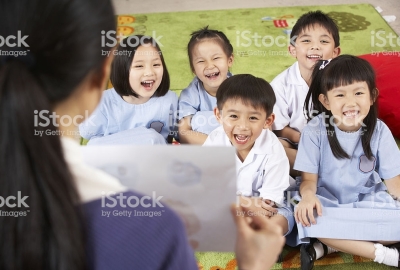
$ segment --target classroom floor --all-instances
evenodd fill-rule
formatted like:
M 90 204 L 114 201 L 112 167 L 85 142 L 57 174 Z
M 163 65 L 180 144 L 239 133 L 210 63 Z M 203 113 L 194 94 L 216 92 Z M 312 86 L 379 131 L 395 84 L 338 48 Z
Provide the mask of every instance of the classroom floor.
M 133 14 L 148 13 L 171 12 L 185 11 L 206 10 L 232 9 L 243 8 L 271 7 L 298 6 L 311 6 L 321 5 L 322 0 L 282 0 L 278 1 L 256 0 L 247 1 L 239 0 L 204 0 L 200 1 L 196 0 L 148 0 L 144 1 L 140 0 L 112 0 L 117 14 Z M 322 5 L 348 4 L 369 3 L 375 7 L 379 6 L 383 10 L 381 14 L 384 15 L 395 15 L 397 19 L 389 24 L 399 36 L 400 34 L 400 0 L 331 0 L 329 1 L 324 1 Z

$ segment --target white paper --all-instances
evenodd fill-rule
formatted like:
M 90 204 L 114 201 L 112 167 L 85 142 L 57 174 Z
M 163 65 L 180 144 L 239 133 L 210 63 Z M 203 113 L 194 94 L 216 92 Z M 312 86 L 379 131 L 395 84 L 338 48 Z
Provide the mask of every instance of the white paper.
M 82 147 L 83 154 L 85 162 L 109 173 L 118 178 L 125 185 L 131 189 L 151 196 L 154 191 L 159 196 L 163 196 L 160 203 L 165 203 L 176 211 L 184 221 L 189 241 L 195 251 L 218 251 L 233 252 L 236 234 L 234 223 L 230 213 L 230 205 L 236 201 L 236 183 L 235 152 L 233 147 L 171 146 L 114 146 L 90 146 Z
M 389 23 L 394 22 L 396 20 L 396 16 L 394 15 L 386 15 L 382 17 L 387 21 L 385 22 Z

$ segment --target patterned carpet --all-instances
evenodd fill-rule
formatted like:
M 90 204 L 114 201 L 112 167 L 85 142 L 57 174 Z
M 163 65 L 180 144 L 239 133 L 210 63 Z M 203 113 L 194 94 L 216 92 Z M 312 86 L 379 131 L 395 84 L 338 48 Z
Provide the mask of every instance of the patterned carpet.
M 136 34 L 143 34 L 155 37 L 158 41 L 165 59 L 171 78 L 171 88 L 179 94 L 181 90 L 188 86 L 193 77 L 189 66 L 186 48 L 191 32 L 199 29 L 205 26 L 222 31 L 227 35 L 234 49 L 235 60 L 231 70 L 232 74 L 249 73 L 270 81 L 277 75 L 296 61 L 288 52 L 289 33 L 293 25 L 302 14 L 314 10 L 322 10 L 336 20 L 340 31 L 341 54 L 347 54 L 360 55 L 384 51 L 391 52 L 400 52 L 400 42 L 392 44 L 387 38 L 390 34 L 397 35 L 373 7 L 367 3 L 357 5 L 309 6 L 278 8 L 239 9 L 227 10 L 201 11 L 122 15 L 118 16 L 118 34 L 125 36 Z
M 394 32 L 370 4 L 355 5 L 318 6 L 277 8 L 244 9 L 146 14 L 137 15 L 133 14 L 118 16 L 118 33 L 126 36 L 134 34 L 140 34 L 151 35 L 158 38 L 171 78 L 171 89 L 178 93 L 187 86 L 193 77 L 189 67 L 186 48 L 191 32 L 205 26 L 223 31 L 229 38 L 234 48 L 235 60 L 232 70 L 232 74 L 249 73 L 270 81 L 279 73 L 294 63 L 295 59 L 288 55 L 286 41 L 277 42 L 279 37 L 288 40 L 287 36 L 295 22 L 303 13 L 313 10 L 321 10 L 327 13 L 337 21 L 340 31 L 342 53 L 358 55 L 386 51 L 400 51 L 400 45 L 391 46 L 376 37 L 376 33 L 383 31 L 384 35 L 392 34 L 397 36 Z M 360 257 L 342 253 L 334 253 L 316 262 L 314 269 L 340 269 L 352 270 L 393 269 Z M 195 253 L 201 270 L 231 270 L 236 269 L 236 261 L 233 253 L 204 252 L 206 253 Z M 272 269 L 300 269 L 299 248 L 285 247 L 283 253 L 283 262 L 275 264 Z M 256 34 L 261 37 L 257 41 L 251 38 Z
M 395 268 L 375 263 L 371 260 L 360 257 L 338 252 L 339 253 L 329 254 L 322 259 L 316 261 L 314 268 L 316 270 L 326 270 L 330 269 L 339 270 L 374 270 L 393 269 Z M 232 253 L 204 252 L 196 254 L 200 270 L 235 270 L 237 266 L 234 254 Z M 299 248 L 293 248 L 285 246 L 283 253 L 283 263 L 277 263 L 270 269 L 300 269 L 300 263 Z

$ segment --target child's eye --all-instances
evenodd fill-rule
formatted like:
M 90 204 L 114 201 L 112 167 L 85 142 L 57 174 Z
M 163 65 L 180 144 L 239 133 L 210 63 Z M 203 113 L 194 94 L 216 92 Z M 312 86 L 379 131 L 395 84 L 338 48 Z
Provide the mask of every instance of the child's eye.
M 334 97 L 343 97 L 345 95 L 341 94 L 338 94 Z
M 357 92 L 356 95 L 361 95 L 365 93 L 362 92 Z
M 258 120 L 258 118 L 253 116 L 254 117 L 250 117 L 250 120 Z
M 322 40 L 321 39 L 321 43 L 328 44 L 329 42 L 330 41 Z
M 307 39 L 300 41 L 304 43 L 309 43 L 311 41 Z
M 205 61 L 202 60 L 200 60 L 196 63 L 203 63 Z
M 216 60 L 220 58 L 221 57 L 215 57 L 214 60 Z
M 231 115 L 228 117 L 233 118 L 237 118 L 237 115 Z
M 142 65 L 136 65 L 133 67 L 138 68 L 142 68 L 144 66 Z
M 157 67 L 162 65 L 160 64 L 155 64 L 152 66 L 156 66 Z

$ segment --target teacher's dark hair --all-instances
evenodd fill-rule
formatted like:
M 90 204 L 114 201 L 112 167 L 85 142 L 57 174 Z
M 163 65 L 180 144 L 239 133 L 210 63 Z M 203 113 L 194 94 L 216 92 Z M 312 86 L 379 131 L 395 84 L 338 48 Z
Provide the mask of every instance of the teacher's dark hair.
M 5 203 L 0 199 L 0 269 L 86 269 L 85 239 L 80 211 L 78 207 L 80 200 L 71 173 L 63 156 L 63 150 L 59 136 L 50 135 L 36 136 L 40 132 L 57 132 L 57 128 L 52 121 L 42 127 L 37 120 L 38 113 L 48 111 L 49 116 L 55 104 L 68 98 L 90 72 L 100 78 L 102 65 L 106 59 L 102 52 L 112 49 L 102 43 L 102 31 L 115 30 L 115 19 L 112 6 L 109 0 L 87 0 L 83 1 L 69 0 L 14 0 L 0 2 L 0 33 L 1 37 L 20 36 L 22 40 L 10 39 L 15 45 L 6 42 L 1 46 L 0 67 L 0 197 L 5 199 L 10 196 L 20 197 L 23 203 L 18 203 L 18 198 Z

